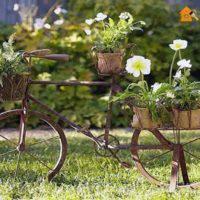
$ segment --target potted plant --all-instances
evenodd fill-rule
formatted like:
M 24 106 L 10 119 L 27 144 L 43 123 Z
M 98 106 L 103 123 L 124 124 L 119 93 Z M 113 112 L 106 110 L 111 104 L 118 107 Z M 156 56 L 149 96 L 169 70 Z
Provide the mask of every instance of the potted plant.
M 175 49 L 174 59 L 172 60 L 175 60 L 177 53 L 179 56 L 179 62 L 178 60 L 177 64 L 179 67 L 177 71 L 173 81 L 171 83 L 173 86 L 174 93 L 174 97 L 171 101 L 172 105 L 173 117 L 174 126 L 177 128 L 182 129 L 193 129 L 200 128 L 200 86 L 197 82 L 193 82 L 189 81 L 190 72 L 192 65 L 190 62 L 190 60 L 182 59 L 181 53 L 181 49 L 185 49 L 187 46 L 187 41 L 183 40 L 175 40 L 170 46 L 174 51 Z M 174 43 L 178 41 L 180 43 L 174 48 L 175 47 Z M 173 67 L 174 63 L 175 62 L 172 62 L 171 68 L 171 72 Z
M 171 98 L 171 88 L 170 84 L 164 83 L 156 83 L 150 87 L 149 87 L 147 83 L 144 79 L 144 74 L 150 74 L 150 69 L 151 61 L 141 56 L 135 56 L 127 60 L 126 71 L 131 74 L 135 77 L 140 77 L 140 81 L 137 83 L 133 83 L 129 84 L 125 91 L 116 95 L 113 99 L 113 101 L 121 100 L 125 100 L 128 105 L 132 107 L 134 113 L 132 126 L 135 128 L 140 128 L 145 129 L 158 128 L 163 126 L 163 123 L 168 122 L 169 118 L 169 112 L 167 108 L 166 99 L 166 93 L 168 96 L 168 98 Z
M 0 100 L 3 101 L 14 101 L 23 99 L 25 92 L 28 80 L 28 73 L 29 75 L 28 68 L 27 68 L 21 55 L 21 53 L 17 52 L 15 52 L 13 46 L 14 37 L 13 35 L 9 38 L 8 42 L 4 42 L 1 49 L 0 50 Z
M 118 22 L 115 22 L 112 18 L 108 18 L 107 15 L 106 15 L 102 13 L 98 13 L 95 19 L 88 19 L 85 21 L 88 25 L 92 25 L 95 22 L 99 22 L 100 27 L 99 25 L 98 28 L 100 29 L 94 29 L 92 30 L 96 30 L 96 36 L 92 50 L 96 52 L 97 61 L 98 61 L 97 65 L 97 69 L 100 74 L 118 74 L 123 71 L 122 64 L 124 49 L 127 42 L 127 38 L 128 34 L 129 34 L 135 30 L 142 30 L 141 28 L 137 27 L 134 26 L 137 24 L 146 24 L 142 21 L 134 22 L 134 20 L 131 14 L 127 12 L 124 12 L 120 14 Z

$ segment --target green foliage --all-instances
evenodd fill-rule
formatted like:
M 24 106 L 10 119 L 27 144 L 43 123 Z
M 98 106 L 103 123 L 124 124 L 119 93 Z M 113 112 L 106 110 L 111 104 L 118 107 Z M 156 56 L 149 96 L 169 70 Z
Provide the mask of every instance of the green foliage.
M 24 65 L 22 61 L 21 53 L 17 52 L 14 51 L 13 42 L 14 44 L 14 35 L 11 35 L 9 38 L 8 42 L 3 42 L 2 49 L 0 49 L 0 83 L 2 86 L 2 80 L 3 76 L 10 76 L 19 75 L 27 72 L 27 68 Z
M 191 80 L 197 80 L 199 77 L 199 67 L 200 57 L 196 56 L 200 54 L 199 42 L 200 44 L 200 23 L 180 23 L 179 18 L 179 11 L 183 8 L 178 5 L 172 8 L 169 4 L 162 0 L 106 0 L 102 1 L 84 0 L 76 0 L 75 4 L 73 0 L 67 0 L 66 5 L 68 11 L 67 18 L 62 26 L 54 26 L 49 30 L 47 29 L 30 32 L 19 25 L 15 26 L 17 34 L 17 40 L 16 44 L 18 49 L 32 50 L 43 48 L 49 48 L 56 53 L 68 53 L 72 57 L 68 63 L 60 63 L 43 60 L 35 60 L 32 69 L 32 75 L 33 79 L 38 79 L 38 75 L 45 72 L 50 74 L 52 80 L 67 80 L 71 79 L 82 80 L 104 80 L 98 76 L 94 66 L 94 62 L 90 51 L 96 37 L 87 37 L 84 30 L 89 28 L 85 23 L 85 19 L 94 17 L 97 13 L 102 12 L 107 13 L 115 21 L 119 18 L 119 13 L 127 11 L 132 15 L 135 21 L 141 20 L 147 22 L 143 32 L 139 31 L 135 31 L 127 37 L 127 43 L 135 44 L 134 48 L 127 48 L 125 60 L 133 54 L 142 55 L 149 58 L 152 62 L 152 69 L 151 76 L 146 80 L 151 83 L 168 81 L 169 61 L 171 58 L 171 50 L 167 48 L 172 41 L 178 38 L 188 40 L 188 45 L 187 56 L 190 57 L 193 67 L 191 74 Z M 104 126 L 108 89 L 100 87 L 79 87 L 52 87 L 32 86 L 33 95 L 37 97 L 55 109 L 83 124 L 87 123 L 88 125 L 102 127 Z M 131 114 L 124 118 L 122 107 L 114 104 L 113 119 L 112 126 L 127 126 L 131 120 Z M 125 77 L 119 77 L 116 81 L 125 89 L 128 83 L 138 81 L 130 75 L 128 75 Z M 0 41 L 3 42 L 7 36 L 11 34 L 13 28 L 8 26 L 0 25 L 1 30 L 0 37 Z M 14 108 L 15 104 L 11 103 L 7 103 L 0 106 L 2 110 Z M 83 113 L 83 106 L 87 112 Z M 52 19 L 47 22 L 51 24 Z M 49 93 L 50 88 L 52 93 Z M 128 111 L 125 106 L 126 112 Z
M 196 82 L 190 82 L 188 79 L 189 74 L 190 76 L 190 70 L 188 69 L 184 69 L 184 75 L 180 77 L 180 79 L 175 82 L 174 92 L 175 96 L 176 97 L 172 99 L 172 105 L 176 108 L 182 110 L 191 110 L 200 108 L 200 84 Z
M 174 107 L 181 110 L 192 110 L 200 108 L 200 86 L 199 82 L 193 81 L 192 82 L 189 80 L 191 71 L 192 64 L 190 64 L 190 60 L 182 59 L 181 53 L 181 49 L 175 51 L 170 69 L 170 76 L 169 74 L 170 79 L 169 80 L 173 87 L 170 92 L 171 92 L 172 96 L 171 100 L 168 102 L 171 102 L 171 107 L 173 108 Z M 173 84 L 172 81 L 172 74 L 171 74 L 173 67 L 177 54 L 179 55 L 179 62 L 176 64 L 180 66 L 179 67 L 174 77 Z
M 134 22 L 133 16 L 129 13 L 128 12 L 124 12 L 120 14 L 118 22 L 115 22 L 112 18 L 108 18 L 108 22 L 104 22 L 107 20 L 100 20 L 99 22 L 101 26 L 98 28 L 94 29 L 96 33 L 96 37 L 94 43 L 93 50 L 100 52 L 106 53 L 107 52 L 119 52 L 125 49 L 126 47 L 127 40 L 128 34 L 129 34 L 135 30 L 143 30 L 140 28 L 133 25 L 145 23 L 143 22 Z
M 165 83 L 161 84 L 155 83 L 153 88 L 149 88 L 149 87 L 146 81 L 141 81 L 137 83 L 131 83 L 124 92 L 118 94 L 113 98 L 113 102 L 114 101 L 120 100 L 131 101 L 130 103 L 134 106 L 144 108 L 148 108 L 151 114 L 154 121 L 156 121 L 159 119 L 163 119 L 163 121 L 169 120 L 164 118 L 169 115 L 168 108 L 169 104 L 166 103 L 166 93 L 170 91 L 171 91 L 171 85 Z

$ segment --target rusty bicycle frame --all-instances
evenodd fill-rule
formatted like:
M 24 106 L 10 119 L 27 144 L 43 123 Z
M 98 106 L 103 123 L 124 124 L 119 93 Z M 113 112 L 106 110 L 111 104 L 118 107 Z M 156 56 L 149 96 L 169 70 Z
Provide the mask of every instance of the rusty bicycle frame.
M 56 116 L 61 120 L 66 123 L 72 128 L 86 136 L 94 142 L 95 142 L 98 147 L 107 150 L 113 158 L 114 158 L 125 167 L 130 168 L 131 165 L 127 162 L 121 161 L 117 154 L 114 150 L 118 150 L 127 149 L 131 150 L 132 156 L 136 166 L 139 170 L 150 182 L 159 185 L 164 184 L 149 174 L 145 169 L 140 160 L 138 156 L 138 150 L 147 150 L 160 149 L 169 151 L 173 151 L 172 165 L 171 176 L 169 187 L 170 187 L 170 191 L 174 191 L 177 187 L 177 179 L 180 165 L 183 178 L 184 185 L 189 187 L 196 188 L 200 187 L 200 183 L 190 184 L 187 170 L 183 147 L 186 144 L 180 144 L 180 130 L 176 130 L 177 132 L 177 139 L 176 143 L 171 142 L 164 137 L 160 131 L 161 129 L 148 129 L 157 139 L 161 143 L 158 145 L 146 145 L 138 144 L 137 142 L 140 132 L 143 130 L 137 129 L 134 131 L 131 144 L 119 144 L 114 146 L 111 144 L 109 144 L 109 137 L 112 119 L 112 110 L 113 104 L 111 100 L 112 96 L 116 93 L 119 87 L 116 82 L 116 77 L 112 76 L 110 82 L 100 81 L 38 81 L 30 80 L 30 85 L 42 84 L 43 85 L 53 84 L 59 86 L 80 86 L 84 85 L 91 86 L 99 86 L 110 87 L 110 92 L 107 112 L 105 130 L 102 138 L 95 137 L 89 129 L 81 126 L 71 121 L 65 116 L 62 115 L 54 110 L 51 109 L 40 101 L 35 98 L 29 94 L 26 95 L 26 98 L 32 101 L 42 108 Z M 174 128 L 165 128 L 165 130 L 174 130 Z
M 31 101 L 43 109 L 57 117 L 76 131 L 83 134 L 93 141 L 98 148 L 102 148 L 109 152 L 109 156 L 113 157 L 120 163 L 125 167 L 129 168 L 131 164 L 121 161 L 117 154 L 118 150 L 122 149 L 126 149 L 130 150 L 132 154 L 132 158 L 136 166 L 139 170 L 150 182 L 158 185 L 162 185 L 163 183 L 157 179 L 152 176 L 145 168 L 141 162 L 138 153 L 141 149 L 142 151 L 149 150 L 167 150 L 167 152 L 173 152 L 171 174 L 170 182 L 169 186 L 171 191 L 174 191 L 178 186 L 178 177 L 179 167 L 180 167 L 184 183 L 183 186 L 188 186 L 194 188 L 200 187 L 200 183 L 190 184 L 186 164 L 184 153 L 188 153 L 182 148 L 187 144 L 196 140 L 200 138 L 198 138 L 184 144 L 180 144 L 180 130 L 173 128 L 165 128 L 165 130 L 171 130 L 175 131 L 177 137 L 175 142 L 172 142 L 166 139 L 160 131 L 161 129 L 147 129 L 147 130 L 151 132 L 160 143 L 156 145 L 146 145 L 138 144 L 138 141 L 141 131 L 146 129 L 136 129 L 133 132 L 132 140 L 130 144 L 120 144 L 117 139 L 112 135 L 113 139 L 117 141 L 117 145 L 112 145 L 109 140 L 111 126 L 112 120 L 112 114 L 113 102 L 109 100 L 111 100 L 112 96 L 118 92 L 120 87 L 116 84 L 116 75 L 111 76 L 111 81 L 49 81 L 29 80 L 26 92 L 22 104 L 23 113 L 21 117 L 20 123 L 20 127 L 26 127 L 27 113 L 30 112 L 29 105 Z M 110 92 L 108 106 L 107 110 L 106 123 L 104 133 L 101 137 L 95 137 L 92 133 L 87 127 L 83 127 L 71 121 L 65 116 L 52 109 L 31 95 L 29 91 L 30 86 L 35 85 L 48 85 L 51 84 L 61 86 L 93 86 L 106 87 L 110 88 Z M 41 51 L 35 55 L 30 53 L 24 53 L 26 57 L 30 59 L 28 63 L 30 63 L 31 57 L 35 57 L 51 59 L 56 60 L 62 60 L 66 61 L 67 57 L 63 55 L 49 54 L 49 52 Z M 20 131 L 19 141 L 17 147 L 17 151 L 23 151 L 25 148 L 26 129 L 22 128 Z M 60 163 L 49 176 L 50 181 L 58 172 L 61 168 L 65 158 L 66 154 L 64 154 L 63 159 Z M 59 130 L 59 125 L 55 124 L 53 125 Z M 155 158 L 159 158 L 159 156 L 155 156 Z M 160 154 L 162 155 L 167 154 L 166 153 Z M 0 119 L 2 118 L 0 113 Z M 130 108 L 132 106 L 129 104 Z M 66 145 L 64 142 L 64 146 Z

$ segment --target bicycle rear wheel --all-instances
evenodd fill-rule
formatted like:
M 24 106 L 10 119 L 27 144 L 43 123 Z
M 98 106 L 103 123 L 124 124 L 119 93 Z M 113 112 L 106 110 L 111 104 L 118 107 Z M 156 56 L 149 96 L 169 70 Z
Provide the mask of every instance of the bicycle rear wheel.
M 67 150 L 67 141 L 64 133 L 60 126 L 50 119 L 51 118 L 39 112 L 31 111 L 27 111 L 25 119 L 21 117 L 25 114 L 23 109 L 19 109 L 17 110 L 13 110 L 1 113 L 0 116 L 0 122 L 2 127 L 7 128 L 5 129 L 0 128 L 0 177 L 2 181 L 9 178 L 15 178 L 31 180 L 36 179 L 39 177 L 44 176 L 48 173 L 48 179 L 49 181 L 59 172 L 63 165 L 66 158 Z M 25 135 L 25 140 L 23 148 L 19 148 L 20 134 L 21 131 L 24 131 Z M 44 129 L 35 129 L 31 127 L 33 120 L 37 120 L 37 121 Z M 22 119 L 25 120 L 23 124 L 21 123 Z

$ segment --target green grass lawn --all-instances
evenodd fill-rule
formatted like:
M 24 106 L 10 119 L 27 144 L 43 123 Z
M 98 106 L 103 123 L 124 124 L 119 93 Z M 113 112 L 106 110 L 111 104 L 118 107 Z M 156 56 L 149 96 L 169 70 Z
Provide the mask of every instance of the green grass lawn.
M 66 200 L 93 199 L 103 199 L 108 200 L 113 199 L 125 199 L 136 200 L 145 199 L 154 200 L 187 199 L 187 200 L 200 198 L 200 190 L 184 189 L 180 189 L 174 193 L 170 193 L 167 187 L 161 187 L 148 183 L 144 177 L 140 174 L 134 166 L 130 169 L 125 169 L 115 160 L 111 158 L 103 158 L 95 155 L 92 142 L 85 137 L 77 133 L 67 132 L 68 146 L 68 155 L 64 166 L 60 174 L 51 182 L 47 182 L 44 176 L 46 172 L 42 166 L 29 157 L 24 156 L 26 161 L 20 165 L 20 169 L 19 178 L 13 181 L 13 177 L 7 178 L 6 170 L 14 167 L 13 157 L 10 157 L 6 160 L 2 160 L 0 164 L 0 176 L 1 180 L 0 187 L 0 196 L 4 199 L 62 199 Z M 171 155 L 167 157 L 156 161 L 149 165 L 149 170 L 155 175 L 166 178 L 170 171 L 169 164 L 167 164 Z M 53 153 L 56 148 L 55 144 L 44 148 L 44 144 L 36 146 L 35 153 L 41 153 L 45 162 L 49 164 L 54 161 Z M 131 133 L 123 130 L 114 130 L 112 134 L 116 135 L 122 143 L 130 142 L 131 138 Z M 119 153 L 121 159 L 133 164 L 129 150 L 124 150 Z M 200 167 L 194 171 L 192 176 L 194 180 L 198 179 L 199 172 Z M 195 164 L 198 168 L 198 163 L 188 158 L 189 168 Z M 149 135 L 144 136 L 144 141 L 151 143 L 153 141 Z M 199 146 L 197 141 L 194 147 L 197 154 L 198 152 Z M 145 157 L 151 156 L 152 152 L 142 155 Z M 5 148 L 5 146 L 0 140 L 1 148 Z M 100 130 L 94 134 L 101 134 Z M 187 135 L 185 140 L 187 141 Z

